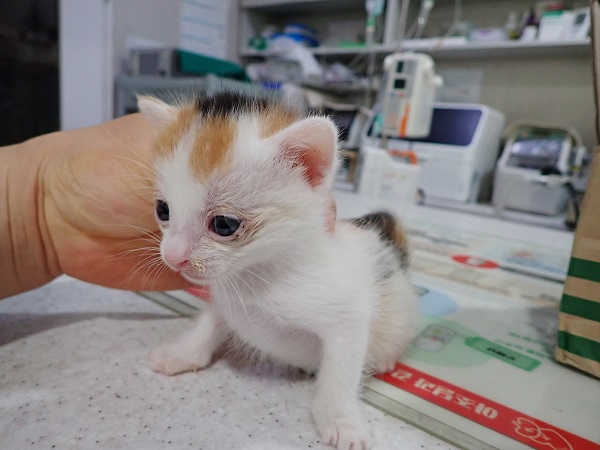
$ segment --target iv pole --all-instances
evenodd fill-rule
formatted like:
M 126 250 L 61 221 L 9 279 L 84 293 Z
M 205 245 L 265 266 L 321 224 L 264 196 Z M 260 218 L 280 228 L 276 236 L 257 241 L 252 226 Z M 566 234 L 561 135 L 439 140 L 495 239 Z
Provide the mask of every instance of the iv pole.
M 401 50 L 407 23 L 410 0 L 387 0 L 386 5 L 383 44 L 384 48 L 389 49 L 389 53 L 393 53 Z M 365 101 L 367 107 L 373 107 L 372 102 L 372 93 L 375 71 L 375 52 L 373 35 L 374 33 L 374 21 L 367 25 L 367 42 L 368 58 L 367 75 L 369 82 L 369 87 L 367 90 Z M 382 145 L 386 145 L 387 138 L 383 136 Z M 373 28 L 368 28 L 371 24 Z M 368 17 L 368 21 L 372 18 Z

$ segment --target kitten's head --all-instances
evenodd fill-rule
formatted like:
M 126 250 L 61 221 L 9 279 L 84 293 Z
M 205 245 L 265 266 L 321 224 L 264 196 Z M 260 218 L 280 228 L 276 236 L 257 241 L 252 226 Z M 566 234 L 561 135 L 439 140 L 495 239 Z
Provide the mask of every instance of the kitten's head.
M 300 256 L 301 249 L 325 232 L 325 212 L 329 198 L 329 192 L 337 165 L 337 131 L 331 120 L 319 116 L 305 117 L 281 103 L 256 99 L 229 93 L 202 98 L 191 104 L 173 106 L 151 97 L 139 97 L 139 108 L 158 128 L 155 163 L 157 196 L 155 206 L 156 218 L 162 231 L 161 256 L 167 265 L 194 283 L 206 283 L 222 277 L 241 273 L 256 265 L 280 264 Z

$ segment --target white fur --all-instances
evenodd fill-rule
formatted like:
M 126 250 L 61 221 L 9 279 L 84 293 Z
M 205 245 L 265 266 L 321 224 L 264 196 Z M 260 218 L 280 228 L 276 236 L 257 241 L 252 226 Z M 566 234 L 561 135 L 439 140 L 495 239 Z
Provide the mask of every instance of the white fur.
M 203 260 L 204 272 L 195 274 L 192 267 L 181 272 L 192 281 L 209 283 L 213 298 L 211 306 L 199 318 L 195 327 L 175 342 L 155 350 L 148 359 L 154 370 L 170 375 L 207 367 L 215 350 L 231 336 L 265 356 L 285 364 L 317 372 L 316 389 L 312 405 L 313 418 L 323 440 L 341 449 L 363 450 L 370 446 L 370 433 L 361 415 L 358 397 L 362 376 L 369 372 L 390 370 L 412 337 L 414 318 L 414 293 L 404 273 L 397 268 L 389 277 L 382 277 L 382 261 L 395 261 L 394 249 L 380 240 L 374 231 L 360 230 L 346 223 L 338 223 L 333 236 L 326 231 L 323 216 L 328 206 L 330 185 L 337 162 L 335 156 L 321 184 L 311 188 L 303 177 L 302 170 L 280 157 L 282 132 L 275 138 L 261 140 L 252 118 L 239 119 L 232 166 L 216 171 L 203 183 L 193 179 L 187 164 L 190 143 L 182 142 L 173 157 L 158 163 L 158 188 L 170 207 L 171 219 L 164 232 L 161 248 L 163 255 L 173 246 L 179 246 L 189 260 Z M 227 212 L 232 208 L 243 218 L 260 219 L 261 226 L 242 244 L 218 241 L 208 229 L 207 218 L 211 211 Z M 322 129 L 310 145 L 320 145 L 319 151 L 336 152 L 335 129 L 329 119 L 311 119 L 320 121 Z M 302 128 L 296 123 L 293 140 L 302 140 Z
M 138 95 L 137 97 L 138 107 L 141 112 L 152 121 L 152 123 L 160 127 L 164 126 L 176 119 L 176 108 L 165 103 L 151 96 Z

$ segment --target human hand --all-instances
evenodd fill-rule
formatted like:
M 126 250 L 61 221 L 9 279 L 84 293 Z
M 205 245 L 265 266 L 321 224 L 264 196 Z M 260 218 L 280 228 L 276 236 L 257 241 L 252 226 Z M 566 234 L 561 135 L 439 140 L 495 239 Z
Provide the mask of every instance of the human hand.
M 189 283 L 162 263 L 159 250 L 160 236 L 154 216 L 153 163 L 153 128 L 145 118 L 138 114 L 117 119 L 99 126 L 66 132 L 65 145 L 48 153 L 42 162 L 41 174 L 43 198 L 43 209 L 49 236 L 62 272 L 82 280 L 114 288 L 134 290 L 160 290 L 190 287 Z
M 153 158 L 154 128 L 142 115 L 135 114 L 94 127 L 45 135 L 11 147 L 0 148 L 0 197 L 5 198 L 7 214 L 0 217 L 0 299 L 41 285 L 63 273 L 85 281 L 113 288 L 136 290 L 165 290 L 191 287 L 189 283 L 162 263 L 159 249 L 160 235 L 154 215 Z M 335 227 L 336 207 L 332 194 L 329 206 L 324 212 L 327 231 L 333 234 Z
M 162 263 L 159 250 L 160 234 L 154 217 L 153 152 L 154 129 L 143 115 L 131 115 L 98 126 L 69 132 L 71 140 L 58 158 L 54 154 L 46 165 L 45 210 L 53 243 L 63 272 L 79 279 L 111 287 L 138 290 L 158 290 L 190 287 L 189 283 Z M 328 233 L 334 233 L 336 218 L 336 203 L 331 193 L 324 219 Z

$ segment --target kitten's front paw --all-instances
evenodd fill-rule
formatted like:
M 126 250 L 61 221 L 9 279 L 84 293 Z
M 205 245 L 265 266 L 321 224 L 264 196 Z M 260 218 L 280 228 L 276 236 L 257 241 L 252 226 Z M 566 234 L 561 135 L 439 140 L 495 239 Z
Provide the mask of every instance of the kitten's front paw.
M 391 372 L 395 369 L 397 362 L 395 358 L 387 361 L 381 361 L 376 364 L 374 368 L 374 373 L 378 374 L 382 374 L 386 373 Z
M 153 371 L 167 375 L 174 375 L 185 372 L 199 370 L 205 367 L 208 363 L 208 361 L 192 361 L 191 358 L 187 358 L 175 349 L 170 346 L 165 345 L 155 349 L 148 354 L 146 360 L 148 365 Z
M 335 420 L 323 420 L 321 424 L 317 423 L 317 427 L 322 439 L 327 443 L 335 447 L 339 450 L 367 450 L 371 447 L 372 439 L 371 434 L 363 419 L 359 417 L 343 417 Z

